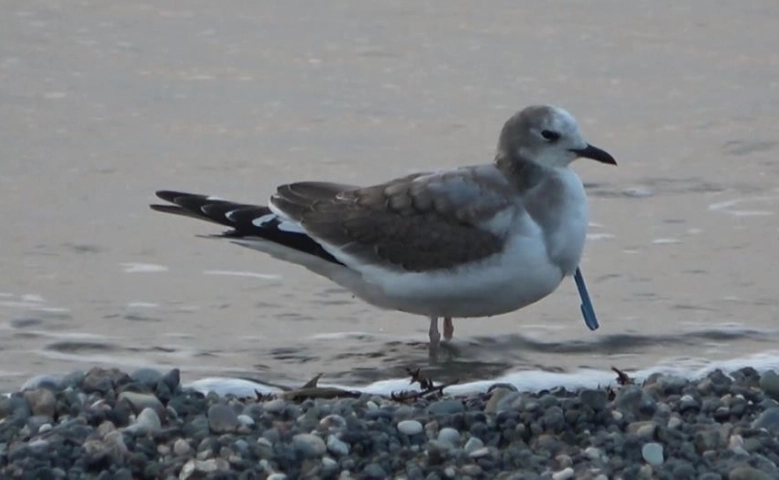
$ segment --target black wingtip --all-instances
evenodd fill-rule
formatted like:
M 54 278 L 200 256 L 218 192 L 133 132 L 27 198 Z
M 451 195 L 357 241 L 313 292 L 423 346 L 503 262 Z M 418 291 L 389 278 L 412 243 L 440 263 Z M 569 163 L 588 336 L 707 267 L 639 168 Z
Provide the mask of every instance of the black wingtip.
M 157 197 L 174 205 L 150 204 L 149 207 L 155 211 L 206 220 L 214 221 L 213 219 L 209 219 L 196 209 L 188 208 L 188 204 L 187 200 L 204 200 L 208 196 L 197 194 L 193 194 L 184 192 L 168 190 L 160 190 L 155 192 Z
M 203 198 L 207 197 L 203 195 L 169 190 L 160 190 L 155 192 L 155 195 L 159 198 L 172 203 L 176 203 L 176 199 L 182 197 L 196 197 Z
M 272 215 L 272 211 L 266 206 L 237 203 L 230 201 L 218 199 L 204 195 L 167 190 L 160 190 L 155 192 L 156 196 L 173 205 L 149 204 L 150 208 L 155 211 L 199 219 L 229 227 L 232 229 L 217 235 L 208 235 L 207 238 L 225 238 L 238 239 L 250 237 L 261 238 L 323 259 L 343 266 L 343 264 L 323 249 L 321 245 L 304 233 L 289 232 L 278 228 L 280 221 L 276 219 L 256 225 L 253 221 L 267 215 Z
M 152 210 L 167 213 L 180 213 L 181 208 L 176 206 L 169 205 L 155 204 L 150 204 L 149 206 Z
M 175 205 L 150 204 L 149 206 L 152 210 L 160 212 L 198 219 L 201 220 L 207 219 L 205 217 L 196 213 Z

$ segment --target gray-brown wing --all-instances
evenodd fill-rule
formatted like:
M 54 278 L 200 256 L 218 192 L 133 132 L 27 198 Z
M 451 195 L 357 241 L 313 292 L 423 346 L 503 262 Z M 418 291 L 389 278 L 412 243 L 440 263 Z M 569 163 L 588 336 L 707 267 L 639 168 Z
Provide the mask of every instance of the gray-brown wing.
M 501 250 L 507 227 L 501 228 L 501 222 L 486 223 L 512 204 L 514 192 L 502 174 L 491 167 L 471 167 L 439 173 L 415 174 L 383 184 L 364 188 L 307 182 L 281 186 L 272 199 L 273 206 L 301 224 L 309 235 L 365 263 L 386 265 L 414 272 L 448 268 L 487 257 Z

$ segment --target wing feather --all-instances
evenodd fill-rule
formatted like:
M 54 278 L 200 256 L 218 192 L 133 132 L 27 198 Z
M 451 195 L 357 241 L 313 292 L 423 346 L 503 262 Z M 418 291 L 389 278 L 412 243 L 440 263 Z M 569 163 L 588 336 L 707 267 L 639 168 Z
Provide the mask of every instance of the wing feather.
M 302 225 L 309 235 L 336 250 L 358 259 L 360 263 L 379 264 L 413 272 L 450 268 L 487 257 L 501 250 L 507 232 L 497 229 L 489 222 L 498 214 L 517 205 L 513 200 L 516 191 L 503 174 L 492 166 L 461 168 L 442 172 L 414 174 L 379 185 L 360 188 L 323 183 L 305 182 L 282 185 L 272 199 L 273 206 Z

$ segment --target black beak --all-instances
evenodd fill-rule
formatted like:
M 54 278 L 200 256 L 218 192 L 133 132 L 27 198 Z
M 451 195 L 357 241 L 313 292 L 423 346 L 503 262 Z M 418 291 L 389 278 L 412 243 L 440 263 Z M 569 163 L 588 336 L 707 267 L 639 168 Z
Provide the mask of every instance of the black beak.
M 592 159 L 602 163 L 613 165 L 617 165 L 616 160 L 607 152 L 594 146 L 588 144 L 586 148 L 580 149 L 571 149 L 571 151 L 575 153 L 580 157 Z

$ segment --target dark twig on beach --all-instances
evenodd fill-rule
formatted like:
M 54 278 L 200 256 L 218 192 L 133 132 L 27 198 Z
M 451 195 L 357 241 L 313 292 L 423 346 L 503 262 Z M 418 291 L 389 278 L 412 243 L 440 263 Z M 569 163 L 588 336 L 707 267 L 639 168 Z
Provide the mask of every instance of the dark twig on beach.
M 260 402 L 269 401 L 275 398 L 275 395 L 270 393 L 266 394 L 264 394 L 259 391 L 255 389 L 254 392 L 256 397 L 256 401 Z
M 421 369 L 417 368 L 413 370 L 407 367 L 406 370 L 407 374 L 411 377 L 410 384 L 418 383 L 423 390 L 430 389 L 434 387 L 434 382 L 430 379 L 426 377 L 421 373 Z
M 260 402 L 269 401 L 278 398 L 282 398 L 286 400 L 299 402 L 308 399 L 314 399 L 319 398 L 323 399 L 344 398 L 357 398 L 361 395 L 360 392 L 346 390 L 335 387 L 318 387 L 318 381 L 322 376 L 321 372 L 307 382 L 301 388 L 292 389 L 276 394 L 271 393 L 265 394 L 255 390 L 256 400 Z
M 406 371 L 411 377 L 410 384 L 419 383 L 421 391 L 413 391 L 403 390 L 399 392 L 394 392 L 389 396 L 392 400 L 401 402 L 423 398 L 428 399 L 434 396 L 442 396 L 444 389 L 458 383 L 457 378 L 453 381 L 441 384 L 436 386 L 433 380 L 423 375 L 419 368 L 415 369 L 407 368 Z
M 611 368 L 617 375 L 617 383 L 622 386 L 628 385 L 630 384 L 634 384 L 634 380 L 625 372 L 617 368 L 612 366 Z
M 314 388 L 317 387 L 318 382 L 322 375 L 322 373 L 319 373 L 310 380 L 303 385 L 302 389 Z
M 315 387 L 311 388 L 303 388 L 283 393 L 281 395 L 284 399 L 297 402 L 309 399 L 314 399 L 318 398 L 322 399 L 345 398 L 357 398 L 361 396 L 361 392 L 345 390 L 334 387 Z

